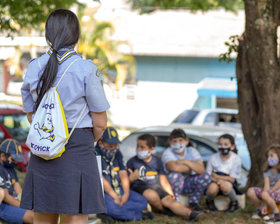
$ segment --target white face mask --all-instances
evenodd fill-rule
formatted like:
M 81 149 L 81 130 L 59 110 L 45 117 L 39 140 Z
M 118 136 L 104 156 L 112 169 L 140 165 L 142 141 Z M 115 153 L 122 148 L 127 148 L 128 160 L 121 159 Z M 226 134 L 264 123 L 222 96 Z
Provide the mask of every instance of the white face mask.
M 138 151 L 137 149 L 136 153 L 138 158 L 142 160 L 144 160 L 148 158 L 151 154 L 148 150 L 142 151 Z
M 184 151 L 186 147 L 186 143 L 181 143 L 177 142 L 177 143 L 171 145 L 172 150 L 176 153 L 178 154 L 183 152 Z

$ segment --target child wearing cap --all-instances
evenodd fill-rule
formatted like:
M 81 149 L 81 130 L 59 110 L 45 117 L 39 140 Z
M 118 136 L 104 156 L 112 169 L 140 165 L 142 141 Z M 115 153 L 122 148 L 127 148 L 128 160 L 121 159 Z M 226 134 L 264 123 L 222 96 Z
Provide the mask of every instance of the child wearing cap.
M 21 187 L 18 182 L 18 178 L 14 168 L 17 162 L 23 161 L 20 144 L 16 141 L 12 139 L 7 139 L 1 143 L 0 148 L 0 186 L 4 191 L 4 196 L 3 203 L 0 204 L 0 218 L 9 223 L 33 223 L 33 211 L 19 208 L 20 202 L 17 198 L 18 194 L 21 194 Z
M 162 162 L 159 158 L 152 154 L 156 144 L 155 138 L 149 134 L 143 134 L 138 137 L 137 142 L 137 147 L 136 151 L 137 155 L 133 157 L 127 162 L 127 166 L 130 173 L 129 178 L 132 185 L 132 189 L 141 194 L 146 198 L 153 208 L 161 212 L 167 209 L 171 210 L 175 214 L 183 217 L 191 221 L 197 220 L 201 213 L 191 210 L 175 200 L 173 191 L 171 186 L 169 183 L 164 171 Z
M 147 200 L 141 195 L 135 192 L 130 190 L 128 175 L 125 166 L 124 166 L 121 152 L 118 149 L 119 140 L 117 131 L 112 127 L 107 127 L 102 137 L 98 142 L 96 147 L 96 151 L 102 158 L 102 168 L 104 191 L 105 191 L 104 196 L 107 211 L 106 215 L 98 215 L 99 218 L 104 219 L 108 222 L 108 218 L 112 217 L 110 223 L 114 223 L 114 219 L 121 220 L 137 220 L 142 219 L 153 218 L 153 214 L 149 213 L 141 213 L 147 206 Z

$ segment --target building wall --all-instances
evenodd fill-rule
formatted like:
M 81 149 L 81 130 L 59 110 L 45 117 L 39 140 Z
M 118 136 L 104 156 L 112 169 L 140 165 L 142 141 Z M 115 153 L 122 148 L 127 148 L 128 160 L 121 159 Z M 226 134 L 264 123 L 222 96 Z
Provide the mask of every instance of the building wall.
M 146 81 L 174 82 L 187 83 L 196 83 L 200 82 L 203 78 L 208 77 L 221 77 L 226 78 L 235 77 L 235 60 L 233 63 L 219 62 L 218 58 L 192 57 L 174 57 L 152 56 L 135 56 L 137 64 L 137 71 L 136 78 L 137 80 Z

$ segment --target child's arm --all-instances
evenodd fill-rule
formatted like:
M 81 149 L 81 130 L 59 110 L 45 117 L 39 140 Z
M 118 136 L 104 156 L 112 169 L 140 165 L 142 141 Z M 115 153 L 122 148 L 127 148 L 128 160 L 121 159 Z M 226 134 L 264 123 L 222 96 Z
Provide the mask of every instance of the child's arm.
M 265 177 L 264 180 L 264 189 L 262 190 L 266 191 L 270 189 L 270 184 L 269 177 Z
M 271 190 L 275 190 L 274 191 L 279 189 L 280 187 L 280 179 L 279 179 Z
M 190 168 L 185 164 L 184 164 L 180 161 L 168 161 L 166 164 L 167 169 L 172 172 L 186 173 L 186 172 L 190 171 Z
M 171 186 L 166 176 L 167 175 L 159 175 L 159 177 L 160 183 L 163 189 L 173 197 L 174 197 L 174 194 Z
M 4 189 L 4 194 L 5 194 L 4 198 L 4 202 L 9 205 L 17 207 L 20 207 L 20 201 L 18 200 L 14 197 L 10 195 L 7 189 Z
M 212 173 L 212 177 L 217 180 L 216 181 L 218 184 L 219 182 L 219 180 L 229 181 L 229 182 L 233 183 L 237 180 L 236 179 L 230 176 L 225 176 L 219 175 L 215 173 Z
M 130 183 L 132 183 L 137 180 L 140 176 L 139 174 L 139 170 L 137 169 L 133 171 L 131 170 L 133 169 L 128 168 L 128 170 L 130 174 L 129 175 L 129 179 Z
M 111 185 L 106 179 L 106 177 L 105 179 L 103 175 L 103 181 L 104 189 L 105 193 L 106 193 L 112 197 L 114 199 L 115 203 L 120 204 L 120 199 L 116 193 L 113 189 Z
M 182 163 L 188 167 L 190 169 L 194 171 L 198 174 L 201 174 L 205 172 L 205 170 L 203 162 L 200 160 L 194 161 L 183 159 L 185 160 L 180 160 L 181 162 Z
M 121 197 L 120 199 L 121 201 L 121 205 L 125 204 L 128 200 L 129 196 L 130 183 L 127 172 L 126 170 L 121 170 L 119 171 L 119 175 L 121 182 L 121 183 L 124 193 Z
M 19 183 L 20 182 L 15 182 L 13 186 L 14 188 L 15 193 L 17 194 L 21 194 L 22 193 L 22 189 Z

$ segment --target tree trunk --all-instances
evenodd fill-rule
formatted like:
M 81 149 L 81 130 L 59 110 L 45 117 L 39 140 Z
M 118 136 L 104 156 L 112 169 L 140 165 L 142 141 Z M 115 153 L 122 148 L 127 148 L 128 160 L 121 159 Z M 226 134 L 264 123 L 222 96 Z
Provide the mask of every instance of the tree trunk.
M 244 0 L 245 4 L 245 11 L 246 17 L 245 32 L 240 41 L 236 65 L 236 69 L 238 85 L 238 101 L 240 117 L 243 131 L 251 156 L 251 169 L 249 174 L 249 178 L 247 186 L 260 185 L 263 180 L 263 166 L 265 159 L 265 152 L 267 147 L 272 144 L 280 144 L 280 73 L 279 58 L 277 58 L 277 29 L 280 19 L 280 0 Z

